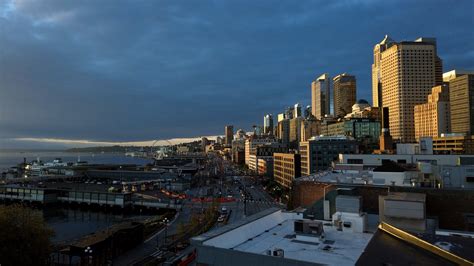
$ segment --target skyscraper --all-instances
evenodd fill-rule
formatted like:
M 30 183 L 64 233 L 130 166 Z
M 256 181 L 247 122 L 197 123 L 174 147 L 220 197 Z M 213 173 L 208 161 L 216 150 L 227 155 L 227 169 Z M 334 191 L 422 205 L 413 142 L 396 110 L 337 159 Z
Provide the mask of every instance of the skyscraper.
M 474 74 L 465 74 L 457 77 L 449 81 L 450 105 L 451 131 L 454 133 L 462 133 L 468 135 L 474 135 Z
M 270 114 L 268 114 L 264 116 L 264 134 L 273 135 L 273 127 L 274 129 L 273 122 L 273 116 Z
M 225 143 L 226 145 L 230 145 L 232 144 L 233 136 L 233 127 L 232 125 L 228 125 L 226 126 L 225 127 Z
M 320 76 L 312 82 L 311 86 L 312 102 L 311 101 L 312 109 L 312 114 L 319 120 L 325 116 L 326 114 L 330 114 L 330 79 L 329 74 L 325 73 Z
M 315 117 L 312 114 L 312 109 L 311 105 L 307 105 L 303 112 L 304 119 L 305 117 L 306 119 L 310 117 L 311 116 Z
M 355 76 L 347 74 L 348 73 L 343 73 L 333 78 L 334 102 L 334 114 L 336 118 L 343 117 L 348 113 L 352 112 L 352 107 L 356 102 L 356 80 Z
M 278 137 L 283 144 L 287 144 L 289 143 L 290 133 L 290 119 L 284 119 L 280 121 L 279 120 L 277 127 L 278 131 L 277 133 Z
M 293 118 L 301 117 L 302 115 L 302 109 L 300 104 L 298 103 L 297 102 L 294 106 L 293 113 Z
M 436 83 L 442 80 L 440 70 L 441 66 L 441 60 L 437 57 L 436 40 L 433 38 L 420 38 L 414 41 L 405 41 L 398 43 L 393 43 L 385 50 L 380 53 L 380 68 L 381 102 L 384 107 L 389 107 L 390 121 L 390 131 L 393 138 L 403 142 L 415 142 L 414 111 L 414 105 L 425 103 L 428 95 L 431 93 L 431 88 L 438 84 Z
M 382 103 L 381 92 L 382 89 L 381 84 L 381 73 L 380 69 L 381 53 L 391 46 L 395 42 L 386 34 L 385 37 L 380 43 L 375 45 L 373 52 L 374 52 L 374 62 L 372 65 L 372 92 L 373 102 L 372 107 L 382 107 Z

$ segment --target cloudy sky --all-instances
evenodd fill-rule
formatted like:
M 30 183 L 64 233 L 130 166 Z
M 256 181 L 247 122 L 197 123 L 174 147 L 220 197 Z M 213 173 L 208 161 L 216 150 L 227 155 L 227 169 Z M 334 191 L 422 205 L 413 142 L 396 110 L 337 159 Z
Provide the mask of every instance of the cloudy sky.
M 358 97 L 371 100 L 370 69 L 373 45 L 388 34 L 395 40 L 412 40 L 420 36 L 437 37 L 439 54 L 444 62 L 444 70 L 459 69 L 474 69 L 474 0 L 447 1 L 358 1 L 354 0 L 342 1 L 194 1 L 44 1 L 0 0 L 0 147 L 57 145 L 53 140 L 77 140 L 104 142 L 123 142 L 222 134 L 224 124 L 234 124 L 236 128 L 250 129 L 252 124 L 260 123 L 265 113 L 276 113 L 297 102 L 309 105 L 311 81 L 325 71 L 334 76 L 345 71 L 357 75 Z

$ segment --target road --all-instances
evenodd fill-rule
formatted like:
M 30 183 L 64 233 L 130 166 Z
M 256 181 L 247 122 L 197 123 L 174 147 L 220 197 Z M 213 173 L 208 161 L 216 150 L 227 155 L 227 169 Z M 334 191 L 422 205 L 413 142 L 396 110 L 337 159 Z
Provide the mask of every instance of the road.
M 193 188 L 186 192 L 189 199 L 184 201 L 182 210 L 177 211 L 177 216 L 169 223 L 167 232 L 163 229 L 156 233 L 148 239 L 141 245 L 130 251 L 118 257 L 114 261 L 114 265 L 132 265 L 144 260 L 145 258 L 158 257 L 163 253 L 159 251 L 158 247 L 164 244 L 165 233 L 169 235 L 175 234 L 180 223 L 185 223 L 189 222 L 192 213 L 198 213 L 204 210 L 213 203 L 207 202 L 193 202 L 190 198 L 198 198 L 210 195 L 205 195 L 211 187 L 214 192 L 211 196 L 216 195 L 234 199 L 234 201 L 221 203 L 220 207 L 226 207 L 229 211 L 230 215 L 227 224 L 234 223 L 246 217 L 272 207 L 282 207 L 279 203 L 275 203 L 273 200 L 260 185 L 249 177 L 232 176 L 219 184 L 215 184 Z M 213 229 L 224 225 L 224 223 L 218 223 Z

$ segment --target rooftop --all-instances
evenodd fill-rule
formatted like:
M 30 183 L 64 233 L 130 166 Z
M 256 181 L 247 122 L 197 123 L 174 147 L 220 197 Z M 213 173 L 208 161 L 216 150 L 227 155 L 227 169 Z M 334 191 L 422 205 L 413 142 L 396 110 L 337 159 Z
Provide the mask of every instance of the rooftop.
M 360 171 L 356 170 L 354 171 L 346 171 L 342 172 L 328 171 L 324 171 L 312 174 L 311 175 L 297 178 L 296 181 L 309 181 L 327 183 L 335 183 L 358 184 L 373 184 L 373 174 L 369 171 Z
M 410 201 L 425 202 L 426 200 L 426 195 L 421 193 L 416 193 L 396 192 L 390 192 L 386 197 L 385 195 L 385 199 L 393 200 Z
M 309 262 L 317 264 L 342 265 L 354 265 L 369 242 L 373 235 L 369 233 L 356 233 L 344 231 L 339 231 L 329 222 L 323 222 L 323 226 L 325 238 L 319 242 L 317 237 L 312 237 L 317 241 L 311 241 L 297 240 L 294 228 L 294 221 L 303 219 L 301 214 L 273 210 L 273 212 L 258 216 L 254 220 L 238 226 L 232 226 L 214 236 L 205 237 L 201 236 L 194 239 L 202 241 L 202 245 L 215 247 L 268 256 L 267 252 L 277 249 L 283 249 L 285 259 Z

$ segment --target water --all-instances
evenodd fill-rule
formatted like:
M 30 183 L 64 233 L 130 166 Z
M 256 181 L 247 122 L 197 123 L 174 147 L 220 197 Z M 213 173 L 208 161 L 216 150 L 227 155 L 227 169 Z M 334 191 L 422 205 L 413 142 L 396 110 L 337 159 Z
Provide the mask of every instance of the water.
M 47 224 L 55 231 L 55 235 L 52 241 L 56 243 L 63 243 L 66 241 L 76 240 L 85 235 L 93 233 L 99 230 L 103 230 L 114 224 L 122 222 L 128 219 L 137 219 L 151 217 L 144 215 L 107 213 L 98 211 L 53 207 L 40 209 Z M 49 162 L 56 158 L 62 158 L 63 162 L 76 162 L 79 156 L 81 161 L 85 161 L 95 164 L 129 164 L 144 165 L 153 161 L 147 159 L 132 157 L 127 157 L 122 154 L 103 153 L 98 154 L 86 153 L 77 153 L 57 151 L 4 151 L 0 150 L 0 173 L 11 167 L 23 162 L 23 158 L 26 158 L 27 162 L 31 162 L 39 157 L 43 162 Z
M 151 217 L 150 215 L 127 214 L 107 213 L 99 211 L 85 210 L 68 208 L 52 207 L 41 209 L 41 211 L 46 222 L 55 232 L 55 237 L 51 240 L 55 243 L 63 243 L 69 241 L 76 240 L 88 234 L 103 230 L 112 225 L 131 219 L 145 219 Z
M 44 162 L 48 162 L 53 160 L 56 158 L 62 158 L 63 162 L 77 162 L 78 158 L 82 161 L 87 161 L 88 163 L 101 164 L 131 164 L 144 165 L 153 162 L 149 159 L 123 156 L 125 154 L 101 153 L 97 154 L 87 153 L 65 152 L 61 151 L 4 151 L 0 150 L 0 173 L 11 167 L 23 162 L 23 158 L 26 158 L 27 162 L 30 162 L 38 158 Z

